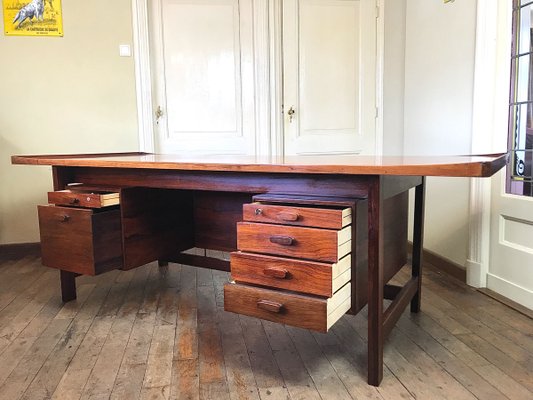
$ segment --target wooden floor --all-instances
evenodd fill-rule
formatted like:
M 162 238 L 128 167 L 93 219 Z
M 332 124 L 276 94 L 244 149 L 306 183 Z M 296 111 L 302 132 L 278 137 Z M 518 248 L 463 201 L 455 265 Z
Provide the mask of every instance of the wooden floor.
M 38 258 L 28 258 L 0 262 L 0 399 L 182 399 L 410 399 L 533 399 L 533 320 L 462 284 L 429 268 L 424 273 L 422 313 L 413 315 L 406 311 L 386 343 L 384 379 L 379 389 L 366 385 L 366 319 L 364 311 L 356 316 L 345 316 L 325 335 L 223 312 L 223 286 L 228 278 L 226 273 L 171 264 L 168 269 L 159 269 L 155 263 L 127 272 L 116 271 L 96 277 L 78 277 L 78 300 L 64 305 L 60 300 L 57 271 L 42 267 Z

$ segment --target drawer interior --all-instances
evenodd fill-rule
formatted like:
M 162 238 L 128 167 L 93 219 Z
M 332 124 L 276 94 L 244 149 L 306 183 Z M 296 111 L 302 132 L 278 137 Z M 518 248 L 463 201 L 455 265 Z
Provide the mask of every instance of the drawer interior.
M 61 190 L 48 193 L 48 202 L 52 204 L 91 208 L 102 208 L 112 206 L 120 205 L 120 196 L 119 192 L 114 192 L 99 190 L 93 190 L 78 188 L 68 188 L 70 189 Z

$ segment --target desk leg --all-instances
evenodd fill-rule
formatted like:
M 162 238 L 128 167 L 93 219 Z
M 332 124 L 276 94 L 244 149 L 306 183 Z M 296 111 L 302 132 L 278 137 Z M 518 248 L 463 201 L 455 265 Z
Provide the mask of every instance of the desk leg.
M 76 294 L 76 288 L 75 279 L 78 274 L 68 271 L 60 270 L 60 276 L 61 288 L 62 298 L 63 302 L 67 302 L 76 299 L 77 295 Z
M 381 211 L 383 203 L 382 179 L 377 175 L 370 184 L 368 202 L 368 384 L 375 386 L 379 386 L 383 376 L 383 344 L 384 340 L 383 321 L 383 257 L 384 253 L 383 226 L 383 214 Z
M 425 177 L 422 177 L 422 181 L 420 185 L 416 186 L 415 191 L 414 219 L 413 234 L 412 266 L 412 278 L 418 278 L 418 289 L 411 302 L 410 308 L 411 312 L 420 312 L 421 298 L 422 268 L 423 234 L 424 232 L 424 213 L 425 191 Z

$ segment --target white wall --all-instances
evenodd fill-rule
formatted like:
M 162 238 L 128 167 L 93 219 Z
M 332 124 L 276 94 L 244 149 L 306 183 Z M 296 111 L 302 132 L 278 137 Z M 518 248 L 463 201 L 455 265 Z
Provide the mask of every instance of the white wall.
M 470 154 L 472 135 L 473 87 L 476 15 L 476 1 L 472 0 L 444 4 L 442 0 L 407 0 L 406 22 L 405 113 L 404 154 L 409 155 Z M 461 265 L 466 263 L 468 240 L 469 179 L 453 178 L 428 178 L 425 235 L 425 247 Z
M 11 37 L 0 35 L 0 244 L 34 242 L 39 240 L 36 204 L 46 203 L 46 192 L 52 189 L 50 167 L 14 166 L 10 165 L 10 156 L 15 154 L 75 153 L 125 151 L 138 150 L 134 67 L 133 58 L 121 58 L 118 54 L 118 44 L 132 44 L 130 0 L 63 1 L 64 37 Z
M 384 26 L 383 73 L 383 130 L 384 134 L 383 155 L 398 155 L 403 153 L 404 141 L 404 107 L 405 85 L 405 51 L 406 29 L 406 0 L 384 0 L 382 14 Z

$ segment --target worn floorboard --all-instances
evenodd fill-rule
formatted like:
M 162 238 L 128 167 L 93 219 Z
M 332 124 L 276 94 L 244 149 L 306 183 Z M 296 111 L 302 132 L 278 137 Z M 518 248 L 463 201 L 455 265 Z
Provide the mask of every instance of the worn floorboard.
M 302 399 L 367 399 L 380 400 L 413 399 L 533 399 L 533 320 L 429 267 L 424 270 L 422 310 L 418 315 L 405 311 L 386 342 L 384 354 L 384 379 L 379 388 L 366 385 L 367 309 L 354 316 L 345 315 L 326 335 L 223 312 L 223 285 L 229 278 L 227 273 L 174 264 L 159 268 L 155 262 L 131 271 L 115 271 L 95 277 L 77 278 L 78 299 L 63 305 L 59 291 L 59 272 L 41 266 L 39 258 L 26 257 L 19 260 L 0 261 L 0 400 L 85 399 Z M 405 268 L 394 279 L 402 282 L 409 274 Z

